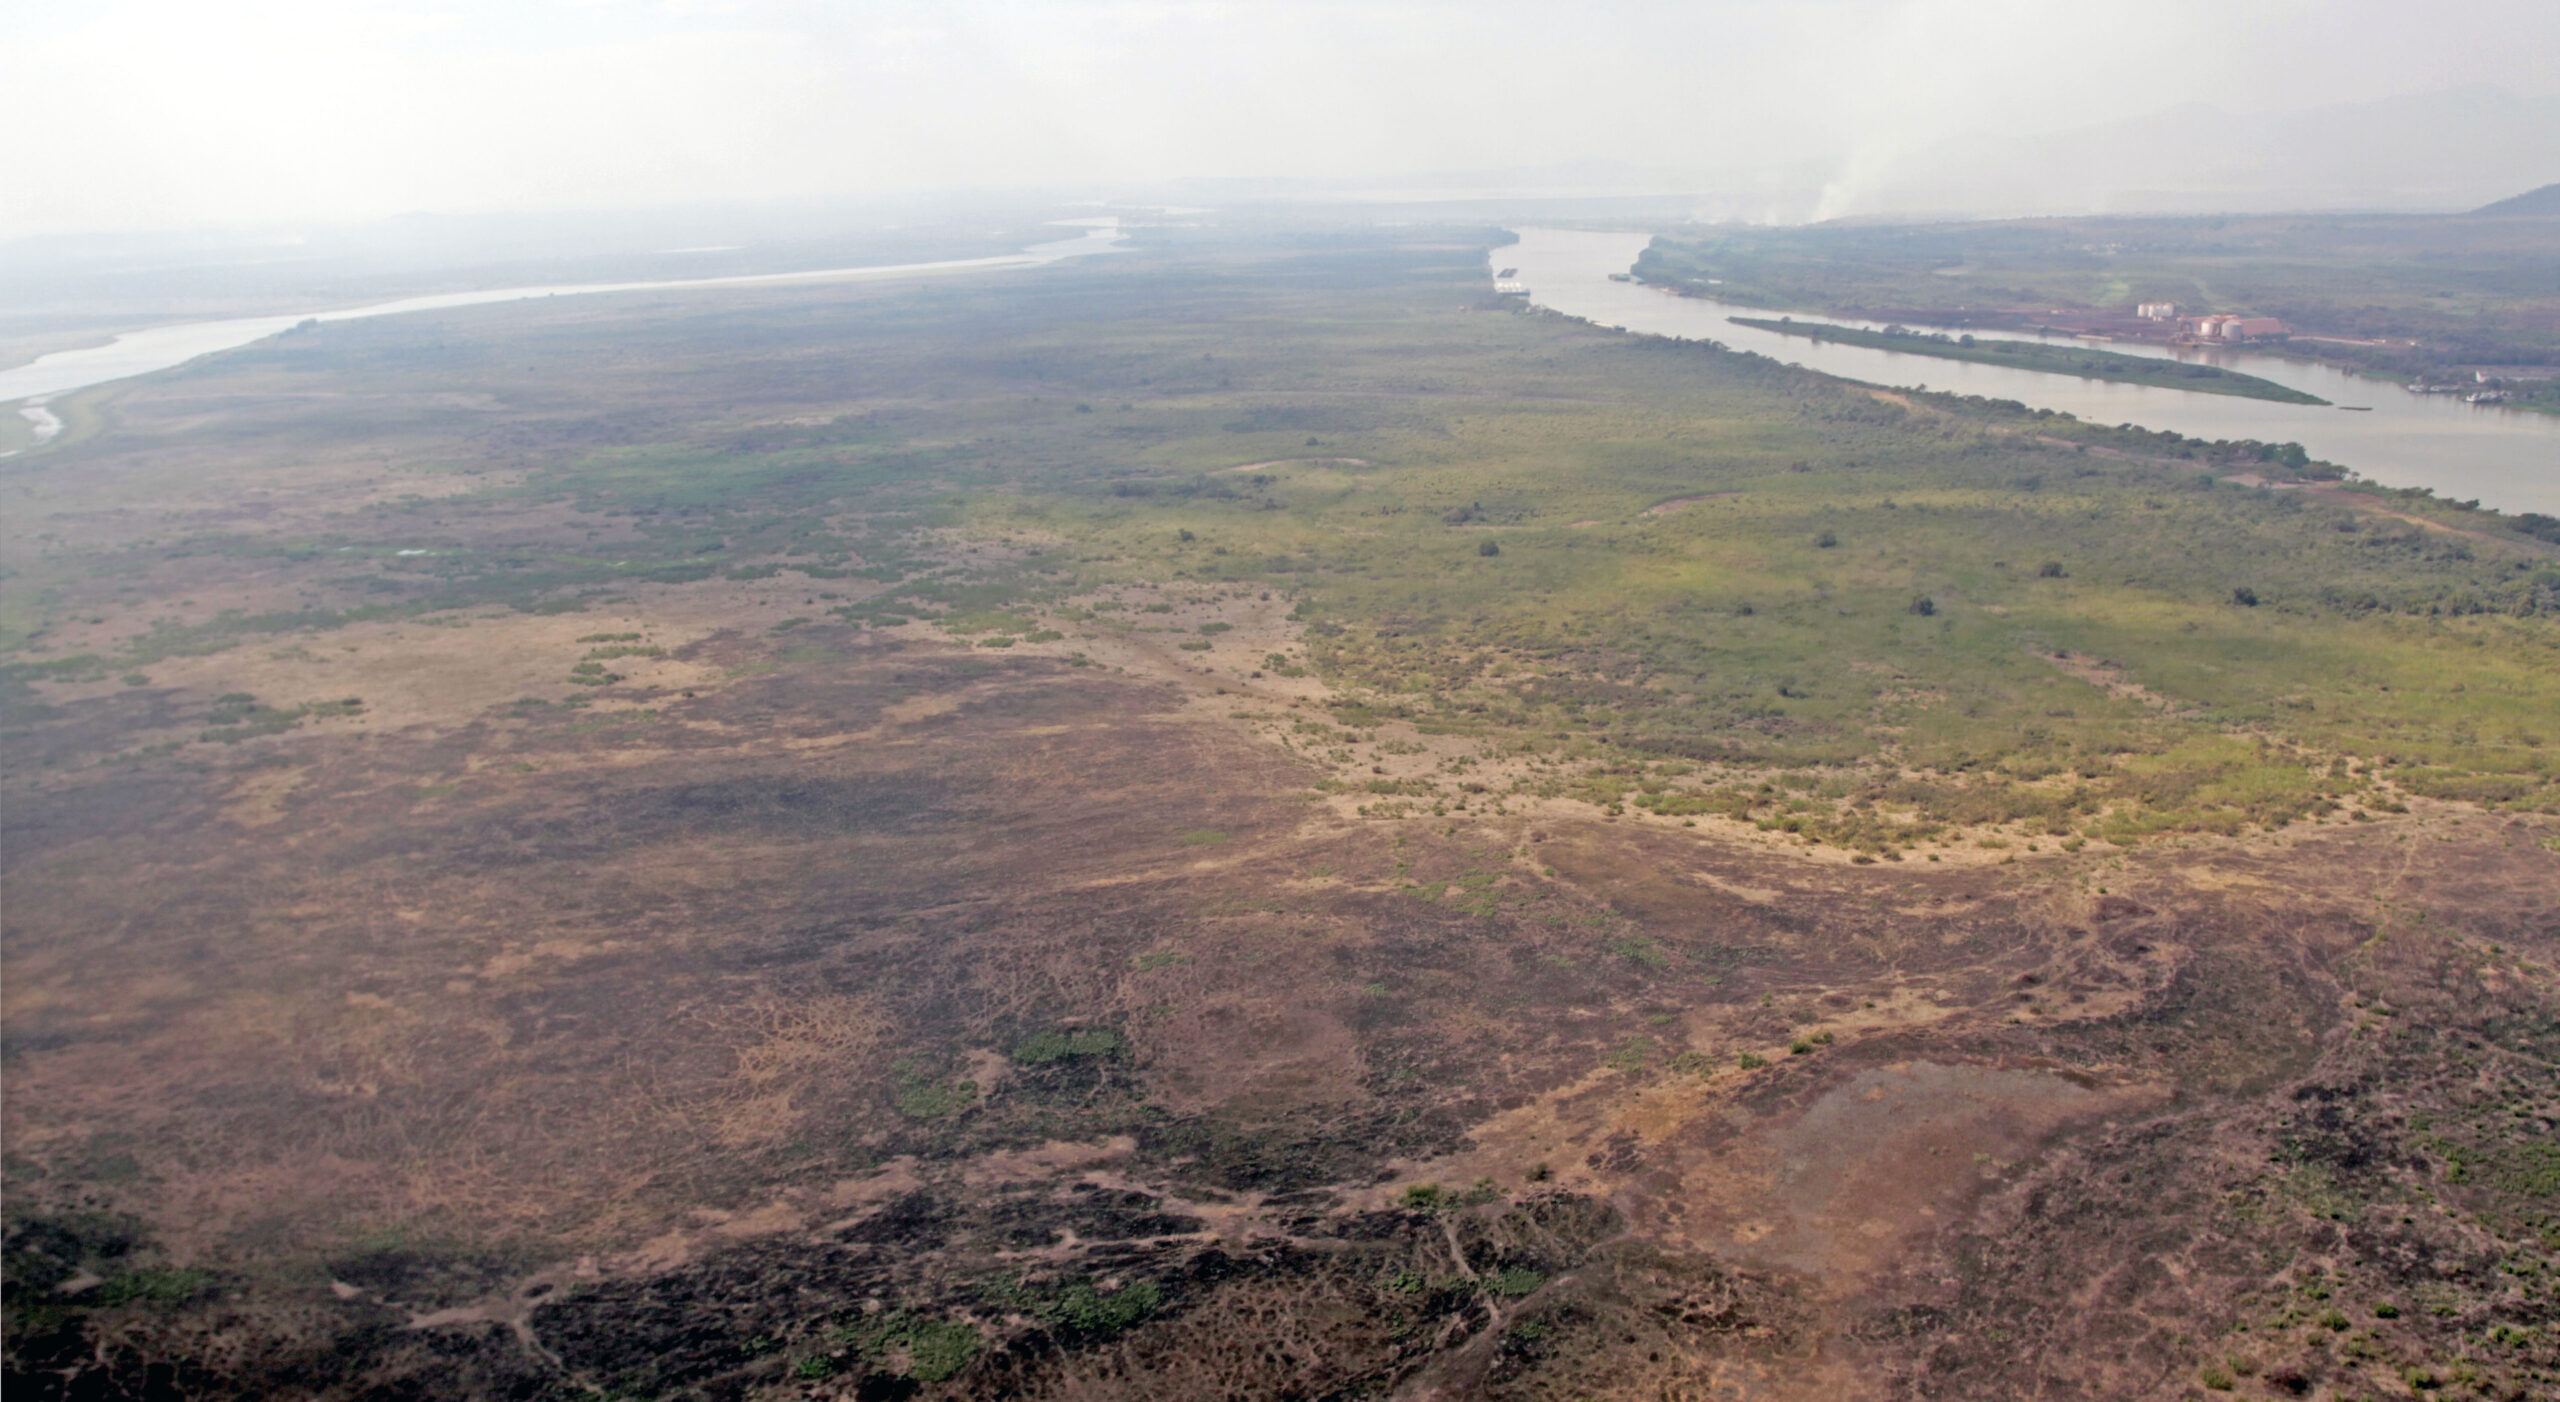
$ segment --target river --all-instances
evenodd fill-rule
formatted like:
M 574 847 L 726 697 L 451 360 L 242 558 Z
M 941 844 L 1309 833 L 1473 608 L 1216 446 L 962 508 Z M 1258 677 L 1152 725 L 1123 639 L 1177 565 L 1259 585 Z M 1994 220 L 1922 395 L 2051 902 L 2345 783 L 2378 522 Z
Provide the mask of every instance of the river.
M 2090 380 L 1791 337 L 1735 325 L 1728 317 L 1778 314 L 1609 279 L 1629 270 L 1649 241 L 1648 235 L 1523 228 L 1517 244 L 1492 250 L 1493 265 L 1516 268 L 1534 303 L 1594 323 L 1646 334 L 1713 341 L 1857 381 L 2010 399 L 2104 424 L 2130 423 L 2202 438 L 2302 443 L 2312 456 L 2340 464 L 2379 484 L 2433 489 L 2438 495 L 2507 510 L 2560 514 L 2560 417 L 2460 402 L 2459 396 L 2414 395 L 2397 385 L 2286 357 L 2221 350 L 2199 353 L 2216 364 L 2309 392 L 2340 406 L 2366 406 L 2363 412 Z M 2109 341 L 2108 351 L 2171 357 L 2167 348 Z M 1984 336 L 2029 338 L 1996 331 Z
M 567 295 L 772 287 L 1032 267 L 1076 256 L 1113 251 L 1125 239 L 1115 218 L 1059 222 L 1087 226 L 1080 236 L 1030 246 L 1017 253 L 947 261 L 660 281 L 548 285 L 434 294 L 336 310 L 169 325 L 122 334 L 108 344 L 52 353 L 0 374 L 0 405 L 32 400 L 39 408 L 44 400 L 82 388 L 171 368 L 206 355 L 250 344 L 309 320 L 330 322 Z

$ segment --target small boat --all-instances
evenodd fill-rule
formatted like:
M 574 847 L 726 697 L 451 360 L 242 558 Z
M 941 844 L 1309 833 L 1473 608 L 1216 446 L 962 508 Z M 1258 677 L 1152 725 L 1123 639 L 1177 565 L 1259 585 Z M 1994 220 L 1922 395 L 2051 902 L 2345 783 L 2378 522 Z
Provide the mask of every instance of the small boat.
M 2339 405 L 2338 408 L 2347 412 L 2372 412 L 2372 406 L 2359 406 Z

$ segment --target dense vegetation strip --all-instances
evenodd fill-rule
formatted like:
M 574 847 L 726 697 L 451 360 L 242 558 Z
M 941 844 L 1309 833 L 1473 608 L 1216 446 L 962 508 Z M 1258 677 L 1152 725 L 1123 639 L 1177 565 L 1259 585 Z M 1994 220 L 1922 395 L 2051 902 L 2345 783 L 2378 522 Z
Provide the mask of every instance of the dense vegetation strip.
M 2130 355 L 2082 346 L 2008 340 L 1979 340 L 1970 334 L 1953 335 L 1915 331 L 1895 325 L 1879 330 L 1783 319 L 1732 317 L 1734 323 L 1770 332 L 1891 351 L 2092 379 L 2310 405 L 2326 405 L 2329 401 L 2266 379 L 2207 364 Z

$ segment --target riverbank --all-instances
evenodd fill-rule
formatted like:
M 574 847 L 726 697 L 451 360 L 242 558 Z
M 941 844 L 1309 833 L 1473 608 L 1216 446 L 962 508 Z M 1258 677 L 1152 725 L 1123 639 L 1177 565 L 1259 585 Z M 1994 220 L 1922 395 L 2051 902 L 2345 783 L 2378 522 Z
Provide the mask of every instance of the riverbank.
M 2331 367 L 2240 350 L 2188 353 L 2193 359 L 2264 378 L 2329 402 L 2334 407 L 2059 375 L 1769 332 L 1729 320 L 1774 313 L 1695 293 L 1684 295 L 1611 277 L 1628 272 L 1651 241 L 1644 233 L 1518 228 L 1518 241 L 1495 250 L 1488 271 L 1514 266 L 1534 305 L 1607 327 L 1660 337 L 1714 342 L 1863 383 L 1907 390 L 1921 387 L 2024 404 L 2098 424 L 2135 424 L 2209 442 L 2299 443 L 2312 458 L 2342 465 L 2379 486 L 2429 491 L 2456 501 L 2476 499 L 2499 510 L 2560 516 L 2560 419 L 2506 407 L 2468 405 L 2453 396 L 2420 396 Z M 2163 363 L 2184 363 L 2185 357 L 2163 354 Z
M 289 314 L 159 326 L 119 335 L 107 342 L 45 354 L 24 365 L 0 371 L 0 405 L 42 398 L 168 369 L 211 354 L 251 344 L 307 322 L 332 322 L 570 295 L 766 288 L 1036 267 L 1068 258 L 1115 251 L 1126 239 L 1115 217 L 1057 222 L 1085 227 L 1079 236 L 1031 246 L 1015 253 L 964 259 L 673 280 L 528 286 L 428 295 L 304 315 Z
M 1779 318 L 1729 317 L 1730 322 L 1779 334 L 1842 342 L 1884 350 L 2082 378 L 2215 394 L 2234 395 L 2293 404 L 2326 405 L 2331 402 L 2272 381 L 2209 364 L 2128 355 L 2076 345 L 2004 340 L 1978 341 L 1974 337 L 1891 330 L 1879 331 Z

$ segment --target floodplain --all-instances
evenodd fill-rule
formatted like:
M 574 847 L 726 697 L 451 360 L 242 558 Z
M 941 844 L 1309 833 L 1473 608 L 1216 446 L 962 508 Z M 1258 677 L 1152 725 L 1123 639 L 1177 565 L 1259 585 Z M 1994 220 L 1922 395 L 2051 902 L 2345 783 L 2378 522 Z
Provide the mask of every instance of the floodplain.
M 27 1396 L 1012 1397 L 2532 1397 L 2560 1385 L 2560 548 L 2498 512 L 2341 484 L 2262 445 L 2211 445 L 1953 396 L 1879 391 L 1765 361 L 1519 311 L 1485 277 L 1493 229 L 1141 231 L 1130 254 L 976 279 L 516 304 L 313 327 L 74 401 L 61 439 L 3 461 L 8 1387 Z

